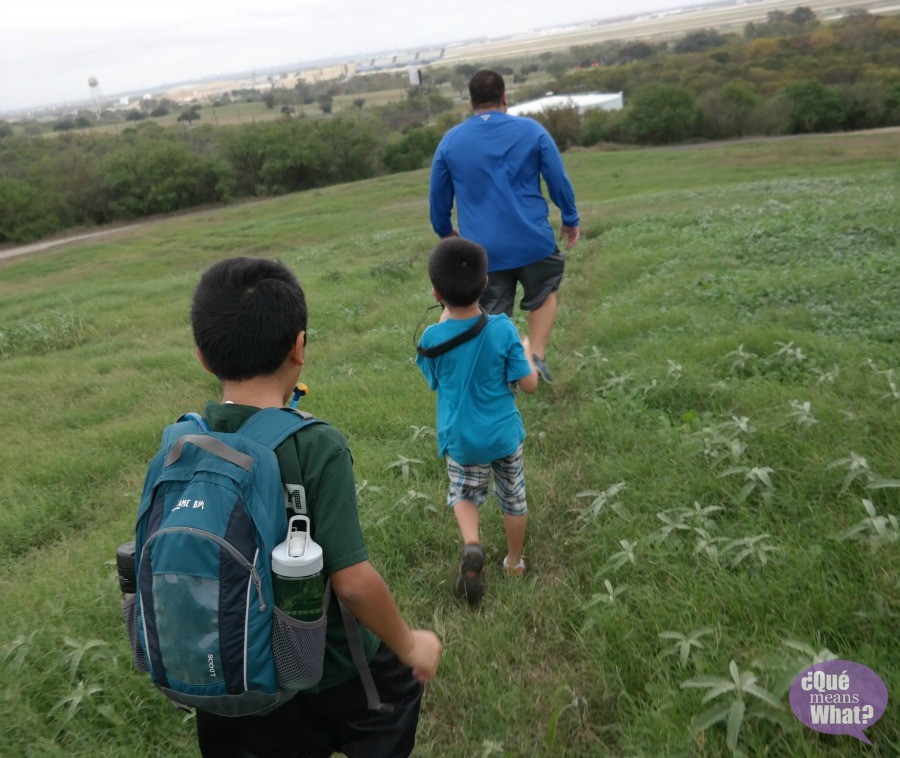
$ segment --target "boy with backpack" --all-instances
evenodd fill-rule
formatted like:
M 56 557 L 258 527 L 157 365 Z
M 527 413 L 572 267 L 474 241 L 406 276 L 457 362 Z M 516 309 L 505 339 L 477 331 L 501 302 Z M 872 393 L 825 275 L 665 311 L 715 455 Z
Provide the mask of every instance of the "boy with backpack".
M 428 271 L 435 299 L 445 307 L 440 322 L 427 328 L 418 344 L 416 361 L 431 389 L 437 391 L 437 440 L 439 456 L 445 457 L 450 481 L 447 500 L 457 520 L 463 543 L 454 591 L 473 605 L 483 597 L 485 557 L 479 534 L 479 511 L 487 497 L 489 478 L 493 472 L 494 491 L 502 511 L 508 551 L 502 563 L 507 575 L 517 577 L 525 573 L 523 549 L 527 520 L 523 458 L 524 426 L 514 398 L 515 386 L 530 394 L 536 390 L 539 374 L 531 358 L 527 337 L 520 340 L 517 330 L 506 314 L 486 315 L 478 303 L 487 283 L 487 254 L 481 245 L 460 237 L 448 237 L 437 244 L 429 256 Z
M 313 423 L 288 436 L 274 451 L 285 489 L 296 497 L 298 510 L 309 517 L 313 538 L 324 552 L 324 569 L 333 595 L 326 611 L 327 619 L 321 680 L 262 715 L 226 716 L 196 708 L 198 742 L 203 756 L 330 756 L 334 751 L 361 758 L 407 756 L 413 749 L 424 682 L 435 678 L 442 644 L 431 631 L 410 629 L 400 614 L 385 581 L 369 561 L 359 522 L 351 455 L 342 433 L 324 423 Z M 304 293 L 293 272 L 277 261 L 233 257 L 207 268 L 193 294 L 191 321 L 199 361 L 221 381 L 222 399 L 206 403 L 201 420 L 228 442 L 252 418 L 292 416 L 284 407 L 293 392 L 306 357 L 307 311 Z M 252 581 L 245 581 L 249 595 L 246 616 L 253 618 L 266 607 L 265 597 L 253 595 Z M 150 593 L 148 552 L 138 570 L 139 593 Z M 141 599 L 144 630 L 163 612 Z M 179 450 L 184 454 L 195 444 L 215 445 L 191 435 Z M 276 517 L 283 534 L 287 527 L 283 497 Z M 256 581 L 268 570 L 268 555 L 251 577 Z M 240 455 L 218 449 L 218 453 L 241 464 Z M 199 507 L 185 498 L 177 506 Z M 243 503 L 228 520 L 238 520 Z M 210 676 L 214 676 L 214 657 L 210 655 Z M 138 535 L 139 558 L 142 535 L 139 520 Z M 346 609 L 361 622 L 358 628 Z M 153 575 L 153 583 L 167 578 Z

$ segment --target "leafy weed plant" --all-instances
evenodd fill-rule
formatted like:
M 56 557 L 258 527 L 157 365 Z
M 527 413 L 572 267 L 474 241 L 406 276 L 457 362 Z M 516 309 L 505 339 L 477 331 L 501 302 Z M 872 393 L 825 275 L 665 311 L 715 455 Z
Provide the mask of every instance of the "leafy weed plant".
M 729 664 L 729 678 L 708 675 L 698 676 L 681 684 L 681 688 L 695 688 L 708 690 L 702 700 L 704 704 L 724 696 L 727 702 L 717 703 L 696 717 L 692 727 L 695 734 L 705 731 L 718 723 L 726 722 L 726 745 L 733 756 L 746 756 L 745 752 L 738 746 L 741 730 L 746 719 L 764 719 L 787 728 L 794 726 L 784 714 L 784 706 L 774 695 L 759 684 L 757 677 L 751 670 L 741 672 L 733 659 Z
M 694 651 L 705 649 L 701 638 L 712 633 L 712 629 L 708 627 L 694 630 L 686 634 L 674 631 L 667 631 L 659 633 L 658 637 L 662 640 L 675 641 L 669 647 L 664 650 L 664 654 L 677 656 L 682 668 L 686 667 Z
M 872 550 L 876 550 L 885 545 L 896 543 L 900 537 L 900 522 L 897 517 L 892 514 L 880 516 L 871 500 L 863 499 L 862 503 L 867 516 L 848 529 L 840 533 L 839 539 L 843 541 L 853 539 L 866 542 Z

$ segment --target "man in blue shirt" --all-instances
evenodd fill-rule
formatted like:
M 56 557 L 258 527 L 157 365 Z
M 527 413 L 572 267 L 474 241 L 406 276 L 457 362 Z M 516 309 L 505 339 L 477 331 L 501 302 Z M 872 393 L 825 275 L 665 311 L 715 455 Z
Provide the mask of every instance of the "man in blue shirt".
M 432 227 L 440 238 L 460 235 L 479 243 L 487 250 L 489 282 L 480 302 L 487 312 L 512 314 L 517 282 L 522 282 L 523 296 L 519 306 L 527 312 L 532 356 L 543 379 L 552 384 L 552 377 L 546 365 L 546 350 L 557 313 L 557 293 L 563 274 L 565 262 L 548 219 L 549 208 L 540 188 L 542 176 L 551 200 L 561 210 L 562 222 L 559 238 L 569 250 L 580 237 L 579 220 L 572 186 L 564 170 L 561 156 L 550 134 L 537 121 L 508 115 L 504 79 L 493 70 L 476 71 L 468 84 L 473 115 L 445 135 L 436 151 L 431 168 L 429 201 Z M 454 200 L 457 206 L 458 231 L 453 227 L 451 216 Z

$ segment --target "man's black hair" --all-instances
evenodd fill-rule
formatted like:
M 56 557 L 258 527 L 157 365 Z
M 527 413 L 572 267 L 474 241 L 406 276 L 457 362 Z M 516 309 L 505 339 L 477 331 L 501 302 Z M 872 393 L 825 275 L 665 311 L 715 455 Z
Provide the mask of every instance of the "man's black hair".
M 277 261 L 240 257 L 219 261 L 204 272 L 195 288 L 191 308 L 191 323 L 195 342 L 208 368 L 221 380 L 239 381 L 272 374 L 282 365 L 300 333 L 307 329 L 307 308 L 304 293 L 295 275 L 283 264 Z
M 482 246 L 470 240 L 458 237 L 449 237 L 439 242 L 431 252 L 428 263 L 428 274 L 433 286 L 446 304 L 455 307 L 464 307 L 477 302 L 486 287 L 487 275 L 487 254 Z
M 472 107 L 491 106 L 500 106 L 505 92 L 505 83 L 503 77 L 497 72 L 487 69 L 483 69 L 476 72 L 469 81 L 469 91 Z

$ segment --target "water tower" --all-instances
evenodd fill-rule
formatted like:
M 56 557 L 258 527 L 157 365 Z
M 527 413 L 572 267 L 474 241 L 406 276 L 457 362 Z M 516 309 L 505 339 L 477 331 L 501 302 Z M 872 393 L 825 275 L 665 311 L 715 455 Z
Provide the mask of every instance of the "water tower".
M 88 81 L 95 112 L 99 120 L 101 116 L 103 95 L 96 77 L 91 76 Z

